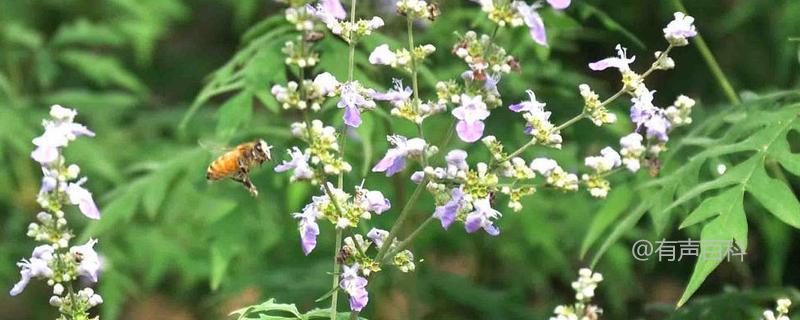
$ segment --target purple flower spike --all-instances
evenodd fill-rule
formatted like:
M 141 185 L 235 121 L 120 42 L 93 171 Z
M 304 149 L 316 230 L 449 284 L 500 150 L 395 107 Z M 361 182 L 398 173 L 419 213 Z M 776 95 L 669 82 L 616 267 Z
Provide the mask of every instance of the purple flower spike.
M 482 100 L 482 96 L 478 96 L 472 97 L 462 93 L 461 100 L 461 105 L 452 111 L 453 116 L 459 120 L 456 127 L 456 130 L 460 139 L 465 142 L 471 143 L 477 141 L 482 137 L 485 126 L 483 122 L 490 114 L 485 104 Z
M 325 9 L 328 12 L 337 19 L 341 20 L 345 19 L 347 14 L 342 4 L 339 0 L 321 0 L 322 5 Z
M 442 226 L 446 231 L 450 225 L 454 222 L 459 208 L 460 208 L 462 199 L 463 199 L 463 194 L 460 188 L 455 188 L 451 190 L 451 198 L 445 205 L 436 207 L 435 211 L 433 216 L 441 221 Z

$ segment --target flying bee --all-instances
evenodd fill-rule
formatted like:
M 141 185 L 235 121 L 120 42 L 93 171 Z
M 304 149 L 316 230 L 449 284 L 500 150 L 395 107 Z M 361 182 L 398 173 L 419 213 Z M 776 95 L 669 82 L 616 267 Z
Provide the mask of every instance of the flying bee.
M 272 146 L 268 145 L 264 140 L 260 139 L 252 142 L 242 143 L 233 149 L 226 152 L 217 158 L 209 165 L 206 176 L 208 180 L 220 180 L 229 177 L 243 184 L 254 197 L 258 195 L 258 191 L 251 181 L 249 175 L 251 167 L 263 164 L 263 162 L 272 160 L 270 150 Z

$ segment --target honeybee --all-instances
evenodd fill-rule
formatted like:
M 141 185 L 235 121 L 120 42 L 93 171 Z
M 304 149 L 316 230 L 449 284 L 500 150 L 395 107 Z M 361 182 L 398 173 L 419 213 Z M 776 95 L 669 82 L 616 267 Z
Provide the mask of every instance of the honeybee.
M 259 140 L 240 144 L 233 149 L 226 152 L 217 158 L 209 165 L 206 176 L 208 180 L 220 180 L 229 177 L 243 184 L 254 197 L 258 195 L 258 191 L 250 180 L 249 173 L 252 166 L 264 164 L 263 162 L 272 160 L 270 150 L 272 146 L 268 145 L 264 140 L 260 139 Z

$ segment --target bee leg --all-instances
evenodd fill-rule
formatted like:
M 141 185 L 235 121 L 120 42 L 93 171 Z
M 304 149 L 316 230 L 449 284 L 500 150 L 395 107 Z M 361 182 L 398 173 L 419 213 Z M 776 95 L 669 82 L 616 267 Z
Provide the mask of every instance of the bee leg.
M 251 195 L 255 197 L 258 196 L 258 191 L 249 178 L 249 176 L 243 172 L 241 172 L 232 177 L 234 180 L 239 182 L 243 184 L 248 190 L 251 194 Z

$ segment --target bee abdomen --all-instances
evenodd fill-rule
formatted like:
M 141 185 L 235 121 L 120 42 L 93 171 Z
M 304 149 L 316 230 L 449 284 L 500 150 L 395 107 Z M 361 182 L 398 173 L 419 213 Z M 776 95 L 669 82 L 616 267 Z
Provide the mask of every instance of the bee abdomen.
M 231 175 L 238 171 L 238 165 L 236 159 L 236 157 L 229 154 L 225 154 L 211 163 L 207 170 L 207 179 L 214 180 L 219 180 Z

